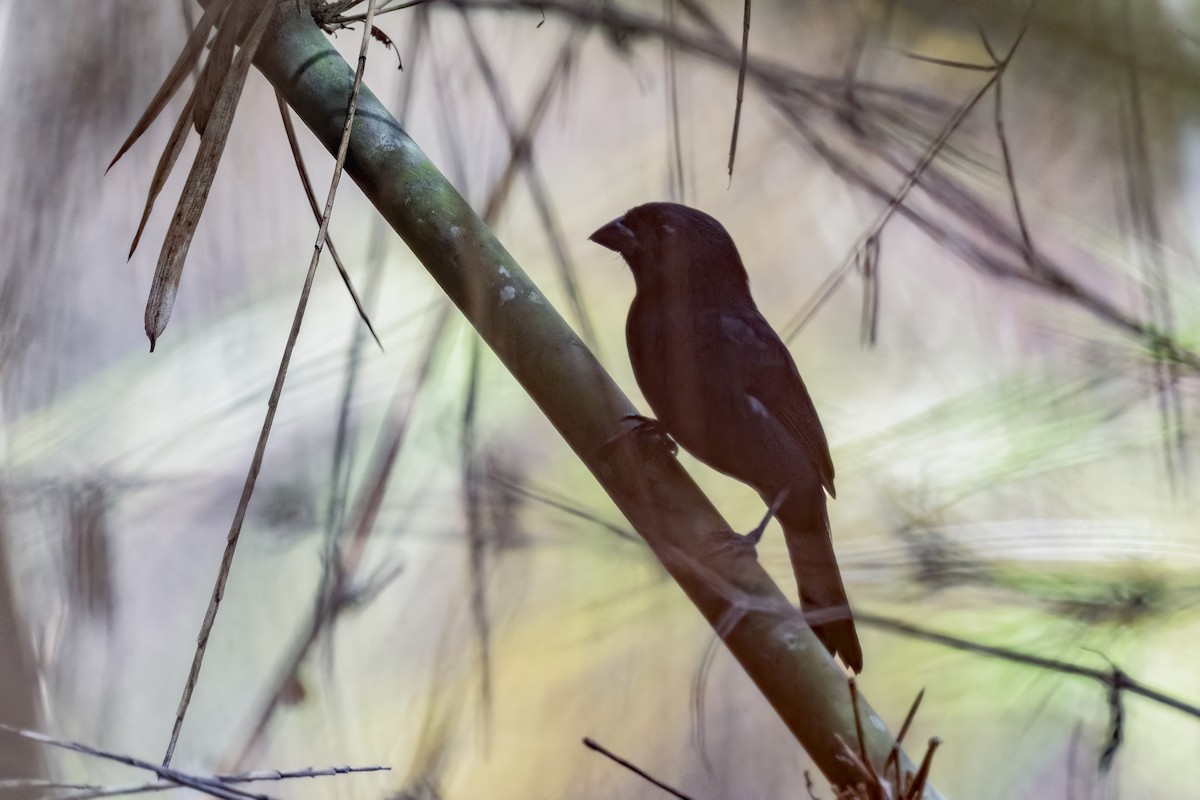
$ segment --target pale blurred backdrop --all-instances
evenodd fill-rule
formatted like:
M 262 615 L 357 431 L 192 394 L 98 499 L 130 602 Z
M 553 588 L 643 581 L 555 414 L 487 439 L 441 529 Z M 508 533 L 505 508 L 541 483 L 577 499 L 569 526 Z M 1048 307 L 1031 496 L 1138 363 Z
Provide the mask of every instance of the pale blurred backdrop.
M 174 764 L 197 772 L 381 763 L 393 771 L 255 787 L 282 797 L 659 798 L 661 792 L 579 744 L 588 735 L 696 798 L 804 797 L 809 761 L 712 634 L 526 396 L 454 312 L 437 340 L 441 291 L 347 180 L 339 193 L 330 233 L 367 304 L 384 349 L 365 335 L 328 255 L 322 263 L 228 587 Z M 174 0 L 0 1 L 0 588 L 0 718 L 156 762 L 161 759 L 316 233 L 267 83 L 252 71 L 182 282 L 171 326 L 151 355 L 141 329 L 146 293 L 196 136 L 163 193 L 138 252 L 124 263 L 153 171 L 182 97 L 107 176 L 104 169 L 173 62 L 199 9 Z M 829 434 L 840 490 L 831 510 L 836 548 L 855 607 L 969 640 L 1126 674 L 1190 703 L 1200 703 L 1199 390 L 1194 368 L 1156 369 L 1152 347 L 1059 292 L 987 273 L 961 249 L 897 214 L 882 230 L 873 284 L 854 269 L 790 344 Z M 466 11 L 521 129 L 550 79 L 550 102 L 533 136 L 534 163 L 604 365 L 640 404 L 624 348 L 624 315 L 634 287 L 621 260 L 585 239 L 599 225 L 647 199 L 678 199 L 717 216 L 738 242 L 763 314 L 784 330 L 887 210 L 797 132 L 804 128 L 890 192 L 989 74 L 911 57 L 990 64 L 979 29 L 1003 57 L 1022 28 L 1026 4 L 998 0 L 774 3 L 753 5 L 750 53 L 824 80 L 782 109 L 761 85 L 748 80 L 733 178 L 726 173 L 737 71 L 635 31 L 620 35 L 546 11 Z M 1005 137 L 1032 247 L 1112 307 L 1200 352 L 1200 3 L 1046 0 L 1037 6 L 1002 82 Z M 1099 684 L 862 626 L 865 695 L 894 727 L 922 687 L 927 693 L 909 738 L 915 751 L 940 736 L 933 783 L 955 798 L 1187 798 L 1200 782 L 1200 720 L 1129 695 L 1123 700 L 1119 747 L 1107 771 L 1098 762 L 1113 737 L 1110 699 Z M 510 157 L 510 143 L 455 8 L 438 2 L 378 17 L 397 52 L 373 44 L 365 80 L 481 213 Z M 321 636 L 294 677 L 280 676 L 313 611 L 330 526 L 344 525 L 374 480 L 376 453 L 412 405 L 402 446 L 353 583 L 362 594 Z M 990 93 L 964 118 L 934 167 L 1018 237 Z M 552 241 L 524 172 L 494 218 L 499 238 L 579 331 Z M 73 755 L 35 751 L 5 736 L 6 775 L 113 784 L 139 780 L 132 770 Z M 917 187 L 908 203 L 963 242 L 1001 253 L 966 199 Z M 749 530 L 763 511 L 753 492 L 680 456 L 729 520 Z M 700 36 L 687 2 L 630 2 L 620 7 Z M 760 551 L 765 567 L 794 595 L 783 539 L 773 527 Z M 740 44 L 743 4 L 702 2 L 725 35 Z M 333 160 L 301 129 L 301 144 L 322 199 Z M 879 292 L 875 343 L 863 336 L 864 295 Z M 357 27 L 335 38 L 349 59 L 359 47 Z M 277 688 L 283 703 L 266 719 L 263 708 Z

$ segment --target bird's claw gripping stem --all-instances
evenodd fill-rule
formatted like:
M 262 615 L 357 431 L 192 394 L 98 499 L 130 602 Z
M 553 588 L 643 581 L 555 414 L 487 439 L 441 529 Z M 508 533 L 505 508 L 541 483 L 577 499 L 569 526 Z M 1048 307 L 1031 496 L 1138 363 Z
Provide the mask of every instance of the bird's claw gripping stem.
M 620 440 L 629 435 L 635 435 L 644 436 L 653 441 L 660 443 L 674 458 L 678 453 L 678 446 L 665 430 L 658 420 L 635 414 L 624 415 L 616 432 L 607 440 L 602 449 L 609 450 Z

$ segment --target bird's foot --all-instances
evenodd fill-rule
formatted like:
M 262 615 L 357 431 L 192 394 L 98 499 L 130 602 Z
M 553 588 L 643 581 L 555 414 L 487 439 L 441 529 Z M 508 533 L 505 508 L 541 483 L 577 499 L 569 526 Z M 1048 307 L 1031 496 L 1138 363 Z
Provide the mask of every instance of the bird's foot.
M 656 420 L 629 413 L 622 417 L 614 432 L 599 448 L 598 454 L 601 464 L 602 474 L 614 478 L 623 474 L 634 474 L 640 471 L 629 469 L 634 464 L 647 465 L 651 462 L 662 462 L 666 459 L 673 459 L 679 448 L 666 432 L 665 428 Z
M 628 414 L 623 416 L 617 431 L 609 438 L 603 447 L 604 451 L 610 449 L 626 436 L 633 435 L 645 437 L 647 441 L 654 442 L 668 450 L 671 456 L 676 456 L 678 452 L 678 445 L 669 435 L 658 420 L 635 414 Z
M 779 509 L 790 493 L 790 489 L 783 489 L 776 497 L 768 509 L 766 514 L 758 526 L 750 532 L 744 535 L 743 540 L 752 547 L 758 546 L 757 545 L 770 522 L 777 514 Z

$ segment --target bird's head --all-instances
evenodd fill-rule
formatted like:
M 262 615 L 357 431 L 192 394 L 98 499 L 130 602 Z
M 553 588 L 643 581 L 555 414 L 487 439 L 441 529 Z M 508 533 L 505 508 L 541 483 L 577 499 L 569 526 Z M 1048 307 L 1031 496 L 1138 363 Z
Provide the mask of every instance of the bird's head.
M 748 290 L 747 276 L 734 242 L 722 225 L 708 214 L 680 204 L 664 202 L 653 202 L 635 207 L 593 233 L 590 240 L 620 254 L 631 268 L 639 292 L 666 292 L 694 296 L 715 293 L 740 295 Z

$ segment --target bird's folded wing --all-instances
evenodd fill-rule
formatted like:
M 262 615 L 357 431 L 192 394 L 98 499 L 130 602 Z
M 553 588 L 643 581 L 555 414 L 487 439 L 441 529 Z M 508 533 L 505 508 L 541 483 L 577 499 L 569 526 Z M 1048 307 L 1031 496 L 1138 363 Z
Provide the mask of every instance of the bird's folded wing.
M 717 322 L 728 345 L 738 354 L 734 362 L 739 364 L 745 377 L 746 392 L 795 436 L 820 475 L 822 484 L 831 496 L 836 496 L 834 486 L 834 469 L 827 442 L 815 408 L 789 351 L 766 321 L 756 312 L 733 314 L 724 311 Z

